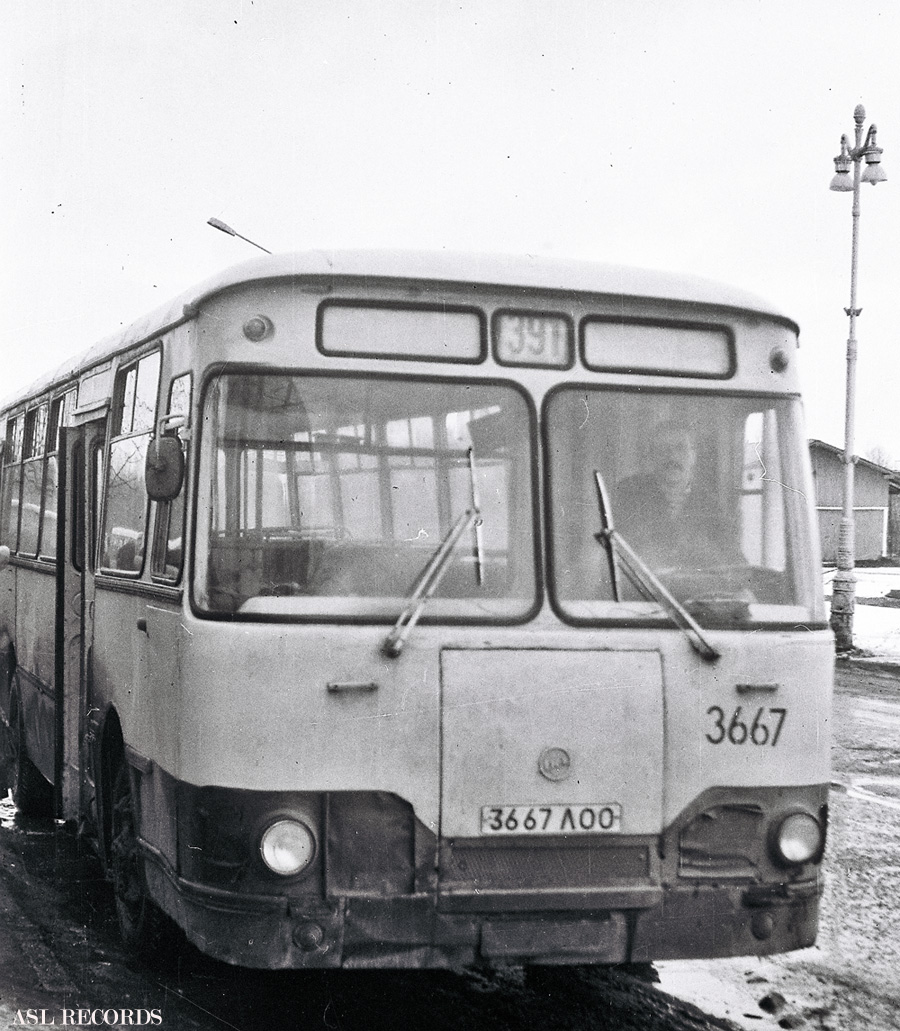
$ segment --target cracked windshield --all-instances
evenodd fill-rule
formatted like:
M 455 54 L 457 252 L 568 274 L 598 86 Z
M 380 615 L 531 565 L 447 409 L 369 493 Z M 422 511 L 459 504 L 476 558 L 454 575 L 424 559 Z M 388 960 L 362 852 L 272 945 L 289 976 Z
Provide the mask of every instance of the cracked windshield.
M 525 398 L 513 387 L 467 382 L 433 382 L 376 378 L 241 374 L 221 375 L 207 391 L 204 410 L 194 591 L 196 604 L 210 613 L 310 618 L 367 616 L 395 618 L 422 578 L 437 565 L 440 576 L 423 617 L 494 621 L 522 618 L 533 606 L 536 594 L 530 416 Z
M 805 447 L 797 400 L 566 388 L 553 394 L 547 404 L 554 596 L 565 617 L 576 619 L 618 619 L 657 615 L 659 598 L 637 587 L 621 559 L 613 565 L 601 532 L 608 528 L 598 497 L 597 474 L 605 488 L 613 527 L 638 558 L 702 625 L 805 621 L 823 618 L 816 590 L 814 551 L 808 528 L 809 484 L 800 457 Z

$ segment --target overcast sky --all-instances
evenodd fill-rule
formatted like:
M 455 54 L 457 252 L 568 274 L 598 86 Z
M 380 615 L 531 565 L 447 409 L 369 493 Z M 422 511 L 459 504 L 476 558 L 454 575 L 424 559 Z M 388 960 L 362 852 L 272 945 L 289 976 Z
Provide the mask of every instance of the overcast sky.
M 553 254 L 690 272 L 733 283 L 769 298 L 799 322 L 809 434 L 842 446 L 850 279 L 851 196 L 827 190 L 842 133 L 853 134 L 853 109 L 861 101 L 877 127 L 888 183 L 863 187 L 859 271 L 857 452 L 880 446 L 900 464 L 900 339 L 894 315 L 900 235 L 900 4 L 867 0 L 590 0 L 4 0 L 2 11 L 2 312 L 0 397 L 10 393 L 198 281 L 259 252 L 205 225 L 213 214 L 276 252 L 323 247 L 393 247 Z

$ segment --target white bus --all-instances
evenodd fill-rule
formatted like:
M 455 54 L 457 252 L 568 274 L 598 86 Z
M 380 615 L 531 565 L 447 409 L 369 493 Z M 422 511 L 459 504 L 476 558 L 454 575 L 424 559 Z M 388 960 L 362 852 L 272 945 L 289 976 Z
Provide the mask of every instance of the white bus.
M 781 952 L 815 940 L 826 827 L 833 641 L 823 609 L 812 485 L 796 368 L 797 325 L 762 301 L 726 286 L 627 268 L 541 260 L 393 253 L 315 252 L 262 258 L 218 275 L 44 379 L 0 411 L 0 544 L 0 710 L 13 751 L 9 778 L 20 810 L 74 822 L 94 840 L 114 888 L 124 940 L 148 951 L 176 924 L 199 949 L 230 963 L 262 968 L 594 964 Z

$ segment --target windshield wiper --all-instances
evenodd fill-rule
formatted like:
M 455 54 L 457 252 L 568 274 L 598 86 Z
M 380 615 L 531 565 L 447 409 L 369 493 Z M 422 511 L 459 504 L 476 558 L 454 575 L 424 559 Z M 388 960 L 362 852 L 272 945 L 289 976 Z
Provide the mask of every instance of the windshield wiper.
M 631 547 L 614 526 L 606 488 L 600 472 L 595 470 L 594 474 L 596 483 L 602 528 L 595 536 L 608 550 L 610 555 L 610 566 L 614 599 L 618 600 L 617 570 L 619 565 L 640 593 L 661 606 L 672 621 L 687 637 L 693 648 L 707 661 L 717 661 L 721 653 L 708 642 L 701 628 L 681 603 L 671 594 L 646 563 Z
M 421 572 L 409 597 L 408 602 L 382 646 L 382 652 L 386 657 L 397 658 L 402 651 L 408 636 L 416 624 L 428 600 L 437 588 L 447 568 L 454 549 L 463 535 L 473 524 L 477 527 L 481 519 L 481 511 L 474 505 L 461 514 L 441 542 Z

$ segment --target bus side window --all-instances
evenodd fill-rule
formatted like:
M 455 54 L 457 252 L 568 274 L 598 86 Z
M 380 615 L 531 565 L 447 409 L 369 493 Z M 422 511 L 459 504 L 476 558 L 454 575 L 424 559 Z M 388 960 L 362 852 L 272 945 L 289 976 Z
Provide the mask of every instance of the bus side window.
M 113 430 L 108 459 L 102 564 L 104 569 L 122 574 L 139 574 L 143 566 L 148 501 L 144 481 L 145 457 L 154 426 L 161 356 L 157 349 L 119 372 L 113 410 Z
M 0 498 L 0 543 L 9 547 L 13 553 L 18 549 L 18 534 L 20 499 L 22 446 L 23 436 L 23 416 L 18 416 L 9 420 L 7 424 L 7 435 L 3 453 L 4 467 L 2 500 Z
M 19 536 L 19 553 L 36 558 L 38 551 L 45 452 L 48 415 L 48 407 L 46 403 L 26 413 L 24 428 L 24 446 Z
M 176 583 L 180 578 L 183 566 L 183 551 L 186 489 L 184 484 L 179 494 L 173 501 L 156 503 L 156 512 L 153 549 L 152 572 L 154 578 Z M 172 379 L 166 414 L 183 416 L 186 424 L 176 430 L 184 448 L 185 430 L 189 419 L 191 392 L 191 373 Z
M 40 558 L 52 560 L 56 558 L 59 457 L 58 453 L 61 427 L 65 425 L 75 393 L 71 391 L 52 401 L 47 431 L 46 464 L 41 512 L 42 516 L 42 526 L 40 550 Z
M 68 491 L 71 501 L 71 551 L 73 566 L 80 571 L 94 571 L 97 542 L 97 523 L 103 480 L 103 444 L 98 440 L 92 443 L 90 453 L 90 465 L 85 476 L 83 443 L 79 439 L 73 449 L 72 469 Z
M 744 435 L 744 464 L 742 480 L 742 521 L 743 549 L 749 564 L 784 571 L 787 559 L 785 540 L 784 479 L 777 443 L 779 438 L 776 413 L 774 409 L 750 413 L 746 419 Z

